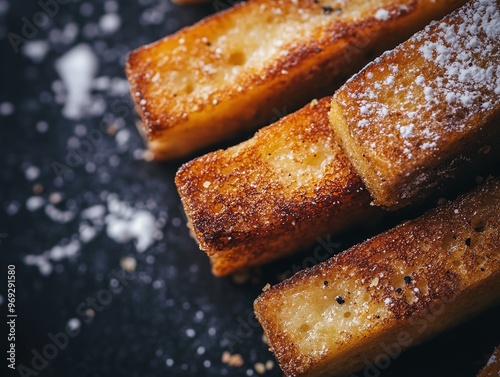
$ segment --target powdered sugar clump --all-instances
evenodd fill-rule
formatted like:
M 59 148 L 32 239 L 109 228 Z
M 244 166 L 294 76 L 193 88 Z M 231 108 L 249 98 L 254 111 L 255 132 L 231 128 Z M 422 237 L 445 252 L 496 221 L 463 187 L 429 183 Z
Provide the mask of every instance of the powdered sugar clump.
M 152 245 L 159 233 L 159 230 L 156 226 L 156 219 L 149 211 L 143 210 L 136 210 L 125 203 L 118 200 L 116 196 L 110 195 L 108 202 L 109 215 L 105 218 L 107 226 L 106 231 L 107 235 L 116 242 L 121 243 L 125 243 L 135 239 L 135 247 L 138 252 L 143 252 Z
M 64 84 L 67 94 L 65 105 L 63 109 L 63 115 L 70 119 L 78 119 L 82 117 L 86 108 L 90 105 L 90 91 L 92 87 L 92 81 L 98 69 L 98 60 L 95 54 L 89 45 L 85 44 L 80 44 L 73 48 L 60 58 L 56 63 L 56 68 Z
M 411 124 L 407 126 L 401 126 L 400 129 L 401 136 L 404 138 L 408 138 L 412 136 L 413 134 L 414 126 L 415 125 Z
M 380 21 L 386 21 L 390 19 L 390 14 L 387 10 L 383 9 L 378 9 L 375 15 L 375 18 Z
M 99 23 L 99 25 L 101 29 L 104 33 L 109 34 L 116 32 L 120 28 L 121 24 L 121 20 L 120 16 L 114 13 L 107 13 L 109 14 L 105 14 L 100 18 Z

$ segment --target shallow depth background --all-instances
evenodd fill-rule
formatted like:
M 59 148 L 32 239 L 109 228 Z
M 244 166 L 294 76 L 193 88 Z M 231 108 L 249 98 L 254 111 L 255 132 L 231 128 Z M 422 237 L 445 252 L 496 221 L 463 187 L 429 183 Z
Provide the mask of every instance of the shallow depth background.
M 274 360 L 252 315 L 252 302 L 267 282 L 275 283 L 282 273 L 311 264 L 306 253 L 253 272 L 243 283 L 232 278 L 218 279 L 211 275 L 208 260 L 189 236 L 173 180 L 181 161 L 165 164 L 145 162 L 144 144 L 135 128 L 136 119 L 124 75 L 124 61 L 128 51 L 172 33 L 231 3 L 219 1 L 203 6 L 179 7 L 163 0 L 113 1 L 62 1 L 45 16 L 40 5 L 33 1 L 0 1 L 0 157 L 0 274 L 0 313 L 7 315 L 6 288 L 7 264 L 16 265 L 17 289 L 16 362 L 47 376 L 173 376 L 186 375 L 209 376 L 256 376 L 255 364 Z M 474 376 L 500 339 L 498 306 L 470 322 L 392 360 L 381 376 Z M 224 351 L 241 354 L 244 362 L 241 367 L 231 367 L 220 360 Z M 339 251 L 371 233 L 359 231 L 339 239 Z M 140 227 L 140 221 L 154 231 L 149 234 L 125 234 L 119 226 Z M 268 363 L 267 376 L 281 376 L 279 368 Z M 75 336 L 56 336 L 61 345 L 54 346 L 53 335 L 66 331 Z M 45 362 L 33 356 L 44 351 L 53 359 Z M 8 43 L 8 32 L 27 39 Z M 399 220 L 395 218 L 378 226 L 380 230 Z M 2 360 L 0 376 L 10 371 Z M 72 83 L 78 90 L 69 93 Z M 2 348 L 7 343 L 2 334 Z

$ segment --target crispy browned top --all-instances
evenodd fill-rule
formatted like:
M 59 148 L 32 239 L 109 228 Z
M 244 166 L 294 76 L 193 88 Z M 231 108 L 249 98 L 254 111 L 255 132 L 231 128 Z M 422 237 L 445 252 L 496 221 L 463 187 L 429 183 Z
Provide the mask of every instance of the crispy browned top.
M 391 20 L 411 12 L 421 3 L 427 3 L 431 0 L 378 0 L 368 2 L 364 0 L 302 0 L 298 1 L 278 0 L 251 0 L 208 18 L 171 36 L 133 51 L 128 58 L 126 69 L 131 86 L 132 95 L 142 116 L 143 122 L 150 139 L 154 139 L 164 129 L 180 124 L 202 112 L 211 111 L 220 104 L 236 97 L 249 96 L 260 86 L 289 80 L 303 61 L 313 59 L 334 47 L 336 43 L 347 37 L 355 38 L 360 31 L 367 30 L 376 25 L 390 24 Z M 359 45 L 363 45 L 365 37 L 360 37 Z
M 381 175 L 382 180 L 393 184 L 393 177 L 401 177 L 422 167 L 434 166 L 436 161 L 445 160 L 452 149 L 468 135 L 473 134 L 500 113 L 500 7 L 496 0 L 477 0 L 469 3 L 442 20 L 432 24 L 395 49 L 378 58 L 336 92 L 333 99 L 341 106 L 352 140 L 375 166 L 371 166 Z M 419 177 L 420 181 L 424 181 L 426 177 Z
M 358 205 L 344 198 L 364 188 L 361 181 L 336 142 L 328 122 L 329 97 L 286 117 L 276 123 L 261 130 L 251 139 L 237 146 L 207 154 L 183 165 L 177 173 L 176 184 L 186 212 L 202 246 L 223 250 L 249 240 L 268 235 L 276 228 L 293 229 L 300 222 L 330 213 L 334 214 L 341 206 Z
M 473 287 L 476 282 L 491 278 L 498 280 L 500 267 L 500 181 L 496 179 L 457 200 L 429 212 L 420 218 L 410 221 L 354 247 L 316 266 L 303 271 L 266 291 L 255 302 L 256 314 L 264 328 L 272 349 L 285 372 L 289 375 L 298 375 L 310 369 L 328 355 L 332 356 L 351 341 L 375 332 L 391 323 L 423 313 L 438 301 L 451 302 L 457 293 Z M 340 296 L 344 302 L 340 306 L 336 299 Z M 348 310 L 350 317 L 343 316 Z

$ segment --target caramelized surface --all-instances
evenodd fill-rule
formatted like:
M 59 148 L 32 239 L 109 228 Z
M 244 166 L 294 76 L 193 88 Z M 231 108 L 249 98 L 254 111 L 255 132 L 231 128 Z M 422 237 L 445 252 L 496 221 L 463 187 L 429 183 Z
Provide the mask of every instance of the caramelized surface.
M 354 372 L 365 365 L 365 359 L 374 362 L 374 357 L 387 352 L 388 346 L 403 349 L 416 344 L 464 320 L 500 299 L 500 180 L 495 180 L 467 195 L 356 246 L 325 262 L 306 270 L 264 292 L 255 302 L 255 311 L 277 360 L 287 376 L 341 376 Z
M 323 1 L 252 0 L 215 15 L 162 40 L 140 48 L 130 54 L 126 68 L 131 87 L 131 92 L 140 113 L 149 145 L 158 160 L 184 156 L 199 148 L 231 137 L 241 130 L 256 128 L 273 118 L 273 110 L 286 107 L 291 112 L 313 98 L 329 94 L 374 57 L 402 41 L 432 20 L 440 17 L 458 6 L 463 0 L 333 0 Z
M 371 199 L 364 189 L 360 179 L 336 142 L 328 120 L 328 113 L 331 96 L 312 104 L 259 131 L 253 138 L 237 146 L 207 154 L 184 165 L 176 175 L 176 184 L 193 232 L 202 249 L 210 255 L 215 275 L 223 275 L 251 267 L 299 250 L 314 243 L 318 237 L 343 229 L 355 221 L 368 220 L 374 211 L 369 204 Z
M 457 174 L 474 176 L 482 161 L 500 161 L 499 139 L 500 115 L 500 7 L 496 0 L 477 0 L 468 4 L 441 21 L 429 26 L 395 49 L 375 61 L 342 87 L 334 96 L 331 115 L 332 125 L 356 168 L 378 204 L 388 207 L 398 207 L 425 195 L 449 178 Z

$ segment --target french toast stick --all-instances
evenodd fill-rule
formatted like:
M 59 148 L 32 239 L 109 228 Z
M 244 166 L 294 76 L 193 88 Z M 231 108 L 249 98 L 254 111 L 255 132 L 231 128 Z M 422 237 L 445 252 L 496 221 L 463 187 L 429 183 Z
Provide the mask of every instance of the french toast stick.
M 496 347 L 493 353 L 484 367 L 477 376 L 478 377 L 496 377 L 500 376 L 500 346 L 499 346 L 497 347 Z
M 315 102 L 259 131 L 253 138 L 229 149 L 216 151 L 195 159 L 183 165 L 177 173 L 175 180 L 188 220 L 188 224 L 201 249 L 209 255 L 215 275 L 222 276 L 262 264 L 303 249 L 313 244 L 318 237 L 339 231 L 356 222 L 367 221 L 377 211 L 369 204 L 371 199 L 350 163 L 337 143 L 329 125 L 328 114 L 331 96 Z
M 419 200 L 458 177 L 474 177 L 478 172 L 478 167 L 499 165 L 500 159 L 500 4 L 497 0 L 474 0 L 438 22 L 433 23 L 393 50 L 375 60 L 338 90 L 333 97 L 331 115 L 332 126 L 346 152 L 374 198 L 375 204 L 389 208 L 397 208 Z
M 376 56 L 401 42 L 434 19 L 438 19 L 462 4 L 466 0 L 298 0 L 251 0 L 219 13 L 161 40 L 131 52 L 125 65 L 133 97 L 142 120 L 144 134 L 155 159 L 173 159 L 189 155 L 198 149 L 230 138 L 238 133 L 271 123 L 275 111 L 298 109 L 312 99 L 328 95 Z
M 268 342 L 286 376 L 345 376 L 371 364 L 384 370 L 402 350 L 419 343 L 459 323 L 500 300 L 500 179 L 490 181 L 468 194 L 351 248 L 320 264 L 305 270 L 263 292 L 254 303 L 255 313 L 264 330 Z

